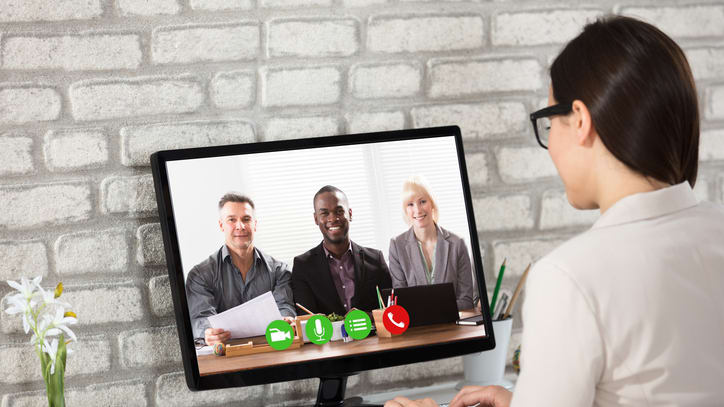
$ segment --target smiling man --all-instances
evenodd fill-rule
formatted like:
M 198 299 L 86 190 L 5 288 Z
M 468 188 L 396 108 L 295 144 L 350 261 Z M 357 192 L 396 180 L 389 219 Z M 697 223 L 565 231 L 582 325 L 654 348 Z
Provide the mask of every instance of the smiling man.
M 352 218 L 352 210 L 345 194 L 336 187 L 328 185 L 321 188 L 314 196 L 314 220 L 323 235 L 322 243 L 305 253 L 294 258 L 292 278 L 294 301 L 314 312 L 328 314 L 333 312 L 343 316 L 352 308 L 370 311 L 378 307 L 375 287 L 379 286 L 380 290 L 391 287 L 391 280 L 388 268 L 381 251 L 360 246 L 350 240 L 349 229 Z
M 234 193 L 227 193 L 219 200 L 219 227 L 225 238 L 225 244 L 208 258 L 190 270 L 186 283 L 186 290 L 191 320 L 195 338 L 204 338 L 207 344 L 227 341 L 230 337 L 230 333 L 222 329 L 210 327 L 207 317 L 230 309 L 271 290 L 282 316 L 291 317 L 296 315 L 294 306 L 291 300 L 290 271 L 287 264 L 276 260 L 254 247 L 253 241 L 257 226 L 254 203 L 249 197 Z

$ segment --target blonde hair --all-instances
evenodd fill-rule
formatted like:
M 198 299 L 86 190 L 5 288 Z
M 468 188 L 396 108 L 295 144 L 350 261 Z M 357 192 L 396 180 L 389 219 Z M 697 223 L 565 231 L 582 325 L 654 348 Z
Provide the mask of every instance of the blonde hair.
M 434 222 L 437 223 L 439 218 L 439 211 L 436 200 L 424 178 L 420 176 L 413 176 L 404 181 L 403 183 L 401 195 L 402 207 L 402 213 L 404 221 L 409 225 L 411 222 L 407 214 L 406 209 L 407 203 L 412 199 L 413 195 L 420 194 L 427 197 L 432 206 L 432 217 Z

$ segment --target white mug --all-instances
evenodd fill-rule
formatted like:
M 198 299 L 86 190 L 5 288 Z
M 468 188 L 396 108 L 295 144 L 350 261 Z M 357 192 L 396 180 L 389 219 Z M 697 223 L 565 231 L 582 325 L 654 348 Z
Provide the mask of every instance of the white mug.
M 504 320 L 496 321 L 492 321 L 496 344 L 496 347 L 491 350 L 470 354 L 463 356 L 464 372 L 464 380 L 455 385 L 457 389 L 471 385 L 479 386 L 494 385 L 499 385 L 509 389 L 514 385 L 509 381 L 504 379 L 504 375 L 509 344 L 511 336 L 513 321 L 512 317 Z

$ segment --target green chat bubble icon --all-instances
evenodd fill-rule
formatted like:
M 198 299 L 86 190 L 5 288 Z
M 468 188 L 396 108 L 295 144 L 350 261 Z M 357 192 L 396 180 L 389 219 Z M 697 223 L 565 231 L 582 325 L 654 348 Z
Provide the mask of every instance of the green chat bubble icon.
M 372 323 L 370 317 L 366 312 L 359 310 L 351 310 L 346 316 L 344 321 L 345 329 L 350 337 L 354 339 L 359 340 L 366 338 L 369 334 L 372 327 Z

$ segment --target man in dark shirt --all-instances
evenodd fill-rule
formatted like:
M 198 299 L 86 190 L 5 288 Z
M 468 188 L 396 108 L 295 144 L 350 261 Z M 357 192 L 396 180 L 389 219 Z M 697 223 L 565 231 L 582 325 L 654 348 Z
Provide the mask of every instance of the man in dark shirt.
M 253 241 L 257 223 L 253 201 L 248 197 L 234 193 L 226 193 L 219 202 L 219 226 L 225 237 L 225 244 L 208 258 L 191 269 L 186 280 L 186 290 L 194 338 L 204 338 L 207 344 L 227 341 L 230 337 L 230 332 L 217 328 L 211 328 L 207 317 L 230 309 L 267 292 L 271 291 L 282 316 L 292 317 L 296 315 L 290 283 L 290 271 L 287 264 L 276 260 L 254 247 Z
M 294 258 L 292 277 L 292 287 L 295 302 L 314 312 L 329 314 L 333 312 L 343 316 L 352 308 L 368 311 L 379 307 L 376 292 L 376 285 L 380 290 L 391 287 L 391 279 L 388 268 L 381 251 L 359 246 L 349 239 L 349 224 L 352 220 L 352 212 L 345 194 L 336 187 L 328 185 L 320 189 L 314 196 L 314 219 L 324 237 L 321 244 L 305 253 Z

